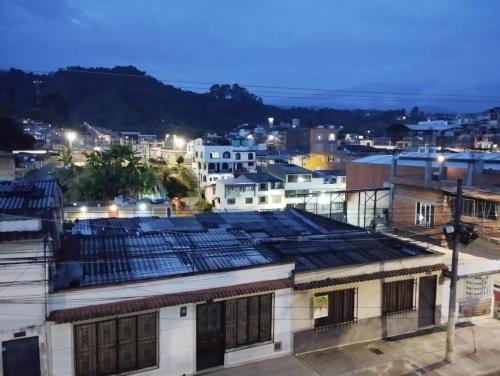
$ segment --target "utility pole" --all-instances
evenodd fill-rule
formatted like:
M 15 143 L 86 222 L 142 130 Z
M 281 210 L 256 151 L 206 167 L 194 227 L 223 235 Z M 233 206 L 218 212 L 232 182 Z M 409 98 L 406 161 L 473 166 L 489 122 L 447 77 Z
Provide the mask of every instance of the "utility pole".
M 456 307 L 457 283 L 458 253 L 458 244 L 460 235 L 462 203 L 462 179 L 458 179 L 457 182 L 456 198 L 455 202 L 454 215 L 452 251 L 452 272 L 450 286 L 449 311 L 447 327 L 446 346 L 445 360 L 451 364 L 454 360 L 455 353 L 454 349 L 455 341 L 455 329 Z

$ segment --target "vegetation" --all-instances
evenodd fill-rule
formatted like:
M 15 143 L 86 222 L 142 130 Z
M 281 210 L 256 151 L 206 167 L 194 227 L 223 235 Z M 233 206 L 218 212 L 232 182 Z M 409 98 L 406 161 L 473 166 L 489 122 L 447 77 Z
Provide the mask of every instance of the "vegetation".
M 25 134 L 21 125 L 15 120 L 11 118 L 7 117 L 0 117 L 0 150 L 5 151 L 11 151 L 17 149 L 32 149 L 35 145 L 35 140 L 32 136 Z
M 263 104 L 262 99 L 237 84 L 227 85 L 213 85 L 208 92 L 202 94 L 182 90 L 161 82 L 132 66 L 110 68 L 85 68 L 73 66 L 45 75 L 29 73 L 14 69 L 0 73 L 0 112 L 48 121 L 78 123 L 86 121 L 94 125 L 107 127 L 116 130 L 134 130 L 162 134 L 180 131 L 190 136 L 194 136 L 205 131 L 224 131 L 243 123 L 256 124 L 266 124 L 268 117 L 274 117 L 275 123 L 290 122 L 292 118 L 299 118 L 305 128 L 321 124 L 342 124 L 349 132 L 369 129 L 373 131 L 385 129 L 399 116 L 406 114 L 404 110 L 385 111 L 369 110 L 339 110 L 326 108 L 318 109 L 294 107 L 287 109 Z M 43 82 L 38 96 L 33 84 L 34 80 Z
M 212 210 L 212 205 L 205 200 L 203 199 L 199 199 L 195 204 L 195 210 L 199 213 L 204 213 L 211 212 Z
M 174 169 L 169 167 L 164 163 L 159 163 L 150 160 L 151 165 L 143 164 L 131 145 L 125 145 L 113 144 L 109 150 L 101 152 L 95 151 L 85 154 L 86 162 L 84 167 L 77 167 L 73 162 L 71 148 L 65 148 L 60 154 L 58 159 L 64 166 L 54 172 L 61 181 L 67 201 L 107 201 L 119 196 L 131 198 L 141 198 L 145 195 L 156 193 L 166 194 L 170 198 L 192 196 L 197 195 L 195 178 L 184 165 L 180 164 Z

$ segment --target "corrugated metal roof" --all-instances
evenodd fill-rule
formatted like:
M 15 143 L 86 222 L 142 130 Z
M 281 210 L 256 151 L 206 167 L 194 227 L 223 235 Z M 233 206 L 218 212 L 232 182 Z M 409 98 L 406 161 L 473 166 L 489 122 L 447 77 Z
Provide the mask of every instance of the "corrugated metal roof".
M 205 302 L 210 300 L 228 298 L 241 295 L 252 294 L 285 289 L 293 287 L 293 282 L 289 279 L 278 279 L 237 285 L 226 287 L 222 287 L 188 292 L 159 295 L 144 298 L 90 306 L 52 311 L 49 316 L 48 320 L 53 321 L 59 324 L 64 323 L 86 320 L 102 317 L 111 316 L 161 308 L 162 307 Z
M 54 279 L 54 288 L 59 289 L 77 286 L 81 287 L 140 280 L 150 278 L 166 277 L 194 273 L 202 273 L 277 263 L 281 260 L 269 250 L 264 248 L 256 248 L 247 234 L 240 230 L 211 229 L 205 232 L 180 232 L 132 235 L 121 233 L 86 236 L 75 236 L 60 252 L 61 260 L 57 264 L 57 270 Z M 71 253 L 76 256 L 78 263 L 74 263 L 75 257 L 62 259 L 66 255 Z
M 430 265 L 399 269 L 390 271 L 386 271 L 371 273 L 354 275 L 346 277 L 336 278 L 329 278 L 322 280 L 294 284 L 297 290 L 307 290 L 339 285 L 362 282 L 386 278 L 408 275 L 433 272 L 438 271 L 447 270 L 447 266 L 444 264 L 433 264 L 435 265 Z
M 382 262 L 388 260 L 435 254 L 425 249 L 390 236 L 385 236 L 379 233 L 375 234 L 367 233 L 362 235 L 350 236 L 344 236 L 334 239 L 313 240 L 301 242 L 295 242 L 289 241 L 283 242 L 269 243 L 267 246 L 282 258 L 296 259 L 296 272 L 302 272 L 358 264 L 364 264 L 376 262 Z
M 8 213 L 37 211 L 51 209 L 56 209 L 61 207 L 60 195 L 58 183 L 54 178 L 49 180 L 22 180 L 11 182 L 0 182 L 0 212 Z

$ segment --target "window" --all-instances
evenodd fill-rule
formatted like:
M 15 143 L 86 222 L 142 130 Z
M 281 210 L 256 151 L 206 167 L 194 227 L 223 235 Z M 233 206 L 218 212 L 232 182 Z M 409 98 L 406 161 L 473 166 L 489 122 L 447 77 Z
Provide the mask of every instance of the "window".
M 394 282 L 383 283 L 382 288 L 382 314 L 385 315 L 401 312 L 413 310 L 415 307 L 414 303 L 415 299 L 415 287 L 414 289 L 415 279 L 408 279 Z
M 221 166 L 222 170 L 228 170 L 229 166 L 228 167 L 228 163 L 223 162 Z
M 235 198 L 228 198 L 227 200 L 227 204 L 230 205 L 234 205 L 235 203 Z
M 271 293 L 266 295 L 254 296 L 225 301 L 225 340 L 226 348 L 232 348 L 260 342 L 272 341 L 272 305 L 273 297 Z
M 215 152 L 211 152 L 210 154 L 210 158 L 212 159 L 216 159 L 220 158 L 219 152 L 213 151 Z
M 331 141 L 335 141 L 335 133 L 330 133 L 328 137 L 328 140 Z
M 214 170 L 215 168 L 215 163 L 209 163 L 208 165 L 208 169 L 210 170 Z
M 348 289 L 318 294 L 317 295 L 328 295 L 328 316 L 315 319 L 315 328 L 323 327 L 325 326 L 352 323 L 356 321 L 357 315 L 355 311 L 356 289 L 352 288 L 353 289 Z
M 311 180 L 311 175 L 309 174 L 298 174 L 294 175 L 287 175 L 287 182 L 289 183 L 293 183 L 300 182 L 298 183 L 306 182 L 310 182 Z
M 290 197 L 295 197 L 307 195 L 310 192 L 307 190 L 285 190 L 285 197 L 289 198 Z
M 435 207 L 434 205 L 417 202 L 416 205 L 415 224 L 419 226 L 430 227 L 434 225 L 434 221 Z
M 241 160 L 241 153 L 237 152 L 235 155 L 235 159 L 237 160 Z
M 259 190 L 262 191 L 267 191 L 268 189 L 268 184 L 266 183 L 260 183 L 259 186 Z
M 248 204 L 253 204 L 253 199 L 252 197 L 248 197 L 246 198 L 245 199 L 245 203 Z
M 157 366 L 157 313 L 151 313 L 142 315 L 125 317 L 75 326 L 75 366 L 77 375 L 105 375 L 137 370 Z
M 248 153 L 248 160 L 253 160 L 253 153 Z
M 229 159 L 231 155 L 230 152 L 227 151 L 223 153 L 223 158 L 225 159 Z
M 282 196 L 278 195 L 273 195 L 272 198 L 272 202 L 273 204 L 277 204 L 281 203 Z
M 458 281 L 458 300 L 461 302 L 474 301 L 478 301 L 491 298 L 492 297 L 491 288 L 491 276 L 487 275 L 488 276 L 482 276 L 465 278 Z
M 267 202 L 267 197 L 265 196 L 260 196 L 259 199 L 259 204 L 266 204 Z
M 283 189 L 284 187 L 284 183 L 282 182 L 273 182 L 272 184 L 271 182 L 272 189 Z
M 248 162 L 248 166 L 251 167 L 252 167 L 256 164 L 253 162 Z

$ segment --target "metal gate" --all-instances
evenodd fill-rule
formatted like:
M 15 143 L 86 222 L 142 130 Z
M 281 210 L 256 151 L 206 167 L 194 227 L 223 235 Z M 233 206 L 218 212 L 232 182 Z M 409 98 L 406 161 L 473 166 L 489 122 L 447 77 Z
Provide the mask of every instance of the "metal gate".
M 21 375 L 26 376 L 36 376 L 40 375 L 40 368 L 39 345 L 38 336 L 32 337 L 18 339 L 2 342 L 3 374 L 5 376 L 17 376 Z

